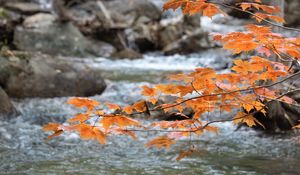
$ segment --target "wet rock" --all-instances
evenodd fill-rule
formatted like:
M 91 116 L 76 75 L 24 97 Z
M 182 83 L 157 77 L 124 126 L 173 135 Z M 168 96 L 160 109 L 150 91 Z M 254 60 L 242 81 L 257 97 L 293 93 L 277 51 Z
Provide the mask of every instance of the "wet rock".
M 17 48 L 21 50 L 28 51 L 39 51 L 48 54 L 52 55 L 75 56 L 87 57 L 90 56 L 109 56 L 114 50 L 113 46 L 109 46 L 109 44 L 103 42 L 96 45 L 81 34 L 81 32 L 71 23 L 63 23 L 55 22 L 55 17 L 49 14 L 40 13 L 29 17 L 24 21 L 23 25 L 16 28 L 14 35 L 14 42 Z M 110 47 L 110 49 L 106 48 Z
M 22 98 L 29 97 L 50 97 L 73 96 L 89 96 L 102 93 L 106 87 L 104 80 L 101 76 L 101 71 L 93 69 L 82 63 L 74 63 L 66 59 L 39 54 L 19 53 L 15 52 L 13 57 L 5 58 L 0 56 L 0 82 L 4 89 L 10 97 Z
M 204 31 L 200 29 L 194 32 L 194 33 L 183 36 L 183 37 L 175 42 L 170 44 L 166 46 L 163 50 L 166 55 L 170 55 L 178 53 L 182 54 L 186 54 L 195 52 L 199 52 L 199 51 L 211 48 L 212 46 L 208 38 L 208 34 L 206 32 L 202 32 Z
M 14 30 L 17 25 L 21 24 L 23 20 L 21 15 L 12 11 L 2 8 L 0 8 L 0 48 L 3 46 L 8 46 L 12 48 L 14 47 L 13 44 L 13 38 Z
M 0 120 L 6 119 L 10 119 L 18 116 L 18 112 L 17 111 L 11 102 L 9 98 L 5 92 L 1 87 L 0 85 Z
M 206 49 L 212 47 L 208 39 L 208 34 L 201 29 L 200 16 L 196 15 L 194 16 L 179 16 L 169 19 L 165 19 L 160 22 L 160 26 L 158 30 L 158 42 L 159 46 L 164 52 L 167 55 L 178 53 L 185 54 L 200 51 L 198 50 Z
M 162 10 L 155 5 L 151 0 L 121 0 L 123 1 L 117 0 L 112 0 L 110 1 L 104 1 L 104 4 L 109 11 L 116 13 L 118 13 L 124 16 L 131 16 L 136 19 L 141 16 L 145 16 L 152 20 L 160 20 Z
M 300 24 L 300 10 L 299 12 L 300 6 L 300 1 L 298 0 L 289 0 L 285 1 L 285 17 L 284 17 L 286 22 L 285 25 L 290 26 L 299 26 Z
M 143 58 L 143 55 L 137 52 L 132 49 L 128 48 L 125 49 L 113 54 L 112 56 L 113 58 L 126 59 L 134 59 Z

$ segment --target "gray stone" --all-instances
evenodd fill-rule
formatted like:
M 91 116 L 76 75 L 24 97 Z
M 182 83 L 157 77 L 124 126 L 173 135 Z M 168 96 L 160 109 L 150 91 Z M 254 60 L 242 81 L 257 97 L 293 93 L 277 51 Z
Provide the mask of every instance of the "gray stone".
M 212 48 L 212 46 L 208 37 L 208 33 L 204 32 L 200 29 L 194 32 L 195 33 L 185 35 L 180 39 L 166 46 L 163 50 L 163 51 L 166 55 L 170 55 L 178 53 L 182 54 L 186 54 L 196 52 L 207 49 Z
M 33 97 L 50 97 L 73 96 L 89 96 L 102 93 L 106 87 L 105 82 L 101 75 L 101 70 L 96 70 L 83 63 L 78 63 L 62 58 L 52 57 L 40 54 L 32 54 L 22 53 L 23 57 L 16 53 L 16 57 L 7 59 L 7 58 L 0 57 L 0 83 L 9 96 L 18 98 Z
M 94 56 L 108 56 L 114 52 L 114 47 L 106 43 L 102 42 L 96 45 L 81 34 L 81 32 L 71 23 L 59 23 L 55 21 L 53 16 L 49 14 L 37 14 L 27 18 L 24 22 L 22 27 L 20 26 L 16 28 L 14 35 L 14 42 L 18 49 L 26 51 L 30 51 L 34 52 L 39 51 L 48 54 L 52 55 L 75 56 L 85 57 Z M 110 49 L 107 48 L 110 47 Z
M 15 108 L 11 102 L 9 98 L 5 92 L 1 87 L 0 85 L 0 120 L 3 120 L 15 118 L 18 114 L 17 110 Z

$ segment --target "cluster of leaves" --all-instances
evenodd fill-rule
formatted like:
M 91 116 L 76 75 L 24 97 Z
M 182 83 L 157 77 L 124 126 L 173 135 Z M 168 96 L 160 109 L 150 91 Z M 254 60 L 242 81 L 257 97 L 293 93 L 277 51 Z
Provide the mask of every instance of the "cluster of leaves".
M 63 125 L 55 123 L 50 123 L 44 126 L 43 130 L 54 132 L 48 138 L 50 139 L 61 134 L 65 131 L 77 131 L 82 139 L 87 139 L 98 140 L 100 144 L 105 144 L 108 136 L 115 135 L 127 135 L 137 140 L 136 132 L 143 131 L 150 132 L 154 131 L 159 133 L 158 137 L 150 141 L 145 145 L 146 147 L 169 148 L 176 143 L 176 140 L 194 135 L 199 136 L 206 132 L 210 132 L 217 133 L 219 128 L 210 125 L 217 122 L 231 121 L 235 124 L 239 124 L 244 123 L 250 127 L 258 125 L 265 127 L 257 120 L 253 116 L 256 112 L 260 112 L 264 114 L 267 112 L 266 105 L 273 101 L 278 101 L 294 105 L 298 105 L 295 101 L 286 95 L 291 92 L 283 88 L 276 88 L 276 86 L 290 79 L 299 75 L 300 73 L 293 73 L 293 66 L 299 64 L 298 59 L 300 56 L 300 38 L 286 38 L 279 34 L 273 33 L 270 27 L 262 26 L 252 24 L 246 26 L 247 31 L 243 32 L 233 32 L 225 35 L 215 34 L 214 39 L 223 44 L 224 48 L 230 50 L 235 54 L 243 52 L 257 51 L 258 55 L 243 59 L 238 59 L 234 60 L 234 65 L 229 73 L 219 73 L 210 68 L 198 68 L 193 72 L 186 74 L 179 74 L 170 76 L 171 84 L 159 84 L 153 87 L 143 86 L 142 95 L 146 97 L 146 100 L 139 101 L 132 105 L 123 107 L 116 104 L 107 103 L 103 104 L 91 99 L 85 98 L 71 98 L 68 103 L 78 108 L 86 108 L 85 112 L 76 115 L 68 121 L 69 125 Z M 204 15 L 210 17 L 218 13 L 224 13 L 218 6 L 219 3 L 202 0 L 169 0 L 164 7 L 166 9 L 173 9 L 182 8 L 183 13 L 192 14 L 201 12 Z M 162 110 L 167 111 L 177 111 L 182 114 L 185 109 L 190 109 L 195 113 L 191 118 L 186 116 L 186 120 L 174 121 L 158 121 L 146 126 L 131 117 L 137 114 L 144 114 L 151 115 L 152 111 Z M 262 19 L 271 19 L 281 23 L 280 17 L 274 17 L 273 14 L 278 12 L 279 8 L 260 4 L 260 0 L 256 0 L 252 3 L 247 2 L 239 4 L 241 12 L 251 8 L 264 11 L 266 16 L 260 14 L 256 14 L 255 18 Z M 224 112 L 231 112 L 238 111 L 231 119 L 221 120 L 204 120 L 203 117 L 207 112 L 217 111 Z M 175 102 L 164 104 L 158 104 L 159 98 L 164 95 L 168 95 L 176 98 Z M 193 153 L 194 149 L 192 148 L 181 152 L 177 158 L 179 160 Z M 269 57 L 278 57 L 280 62 L 270 61 Z M 154 108 L 150 108 L 148 104 L 153 104 Z M 108 112 L 103 108 L 109 108 Z M 300 125 L 294 127 L 300 129 Z

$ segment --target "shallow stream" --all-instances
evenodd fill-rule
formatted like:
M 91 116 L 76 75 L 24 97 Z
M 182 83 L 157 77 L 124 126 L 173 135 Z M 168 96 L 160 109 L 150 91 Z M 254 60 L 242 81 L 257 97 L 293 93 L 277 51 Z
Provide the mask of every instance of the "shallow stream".
M 8 122 L 0 122 L 0 174 L 126 174 L 130 175 L 137 174 L 245 174 L 300 174 L 300 144 L 290 136 L 285 135 L 267 136 L 253 130 L 241 129 L 235 132 L 236 128 L 230 122 L 218 124 L 221 129 L 218 135 L 209 134 L 199 137 L 192 138 L 192 143 L 196 146 L 198 151 L 191 157 L 186 158 L 179 162 L 174 160 L 180 150 L 188 148 L 190 144 L 190 140 L 180 140 L 171 150 L 146 149 L 144 145 L 146 141 L 153 133 L 138 134 L 140 139 L 136 141 L 126 137 L 114 137 L 108 139 L 108 144 L 102 145 L 92 141 L 81 141 L 76 133 L 65 134 L 48 142 L 44 141 L 46 134 L 41 131 L 41 125 L 51 121 L 64 121 L 75 113 L 75 109 L 65 103 L 68 97 L 44 99 L 37 98 L 31 99 L 15 100 L 15 104 L 22 115 L 16 120 Z M 224 61 L 228 55 L 220 50 L 210 50 L 203 53 L 184 56 L 179 55 L 169 56 L 161 56 L 153 54 L 146 55 L 144 59 L 134 60 L 109 60 L 102 58 L 92 59 L 72 59 L 76 62 L 80 61 L 103 70 L 103 76 L 107 79 L 108 87 L 103 94 L 91 97 L 102 102 L 109 101 L 118 103 L 122 105 L 129 104 L 140 98 L 139 92 L 142 85 L 163 82 L 167 74 L 173 72 L 190 71 L 197 67 L 212 66 L 222 72 L 226 66 L 230 66 L 230 61 Z

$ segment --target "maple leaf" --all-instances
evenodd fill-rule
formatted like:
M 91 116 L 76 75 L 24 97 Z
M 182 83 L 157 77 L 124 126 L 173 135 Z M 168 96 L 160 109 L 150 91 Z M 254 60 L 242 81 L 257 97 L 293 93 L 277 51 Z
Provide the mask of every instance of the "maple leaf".
M 132 108 L 139 112 L 145 112 L 147 110 L 147 106 L 145 101 L 138 101 L 140 102 L 136 102 L 136 103 L 132 105 Z
M 95 139 L 96 135 L 95 137 L 95 134 L 93 130 L 93 127 L 87 124 L 80 124 L 80 128 L 79 133 L 80 131 L 80 136 L 81 138 L 86 140 L 91 139 Z
M 153 146 L 159 148 L 170 148 L 171 146 L 172 145 L 176 143 L 174 140 L 169 138 L 170 137 L 165 136 L 162 136 L 158 137 L 148 142 L 145 146 L 147 147 L 151 147 Z
M 45 125 L 44 125 L 42 129 L 44 132 L 55 131 L 57 131 L 60 125 L 61 124 L 55 123 L 49 123 Z
M 118 110 L 122 108 L 119 106 L 119 105 L 107 102 L 105 103 L 110 110 Z
M 56 131 L 51 135 L 47 137 L 47 140 L 53 139 L 53 138 L 58 136 L 62 134 L 63 132 L 63 130 L 58 130 Z
M 262 124 L 255 118 L 250 114 L 247 114 L 243 112 L 238 112 L 234 118 L 233 119 L 233 123 L 235 124 L 244 123 L 248 124 L 246 125 L 250 127 L 256 126 L 256 123 L 260 125 L 264 128 L 265 128 L 263 124 Z
M 244 11 L 251 7 L 253 5 L 250 3 L 241 3 L 240 5 L 243 11 Z
M 144 86 L 142 87 L 143 89 L 142 94 L 145 96 L 156 96 L 157 94 L 156 89 L 148 87 L 149 86 Z
M 166 10 L 171 9 L 175 10 L 183 5 L 183 4 L 185 0 L 169 0 L 164 4 L 163 9 Z
M 82 108 L 85 107 L 89 110 L 93 110 L 95 107 L 99 105 L 99 102 L 91 99 L 85 98 L 75 97 L 77 98 L 71 98 L 71 99 L 67 101 L 67 103 L 73 105 L 78 108 Z
M 194 149 L 190 149 L 186 151 L 181 151 L 179 155 L 176 157 L 176 161 L 179 161 L 184 158 L 192 155 L 195 151 Z
M 80 114 L 82 113 L 75 115 L 75 117 L 68 120 L 68 122 L 80 122 L 80 123 L 84 122 L 90 118 L 88 114 Z
M 113 125 L 117 125 L 122 128 L 126 127 L 127 126 L 140 126 L 140 123 L 136 120 L 123 116 L 117 115 L 115 116 L 111 115 L 107 115 L 99 122 L 102 123 L 104 129 L 107 130 Z
M 220 11 L 220 9 L 214 5 L 213 4 L 209 4 L 203 11 L 203 15 L 208 17 L 211 18 Z
M 123 108 L 123 111 L 127 114 L 132 114 L 133 112 L 133 107 L 131 106 L 127 106 Z
M 207 125 L 204 129 L 207 131 L 215 133 L 218 133 L 219 129 L 218 127 L 208 125 L 208 127 Z
M 106 136 L 99 128 L 95 127 L 94 126 L 93 131 L 96 139 L 97 139 L 100 144 L 105 144 L 106 142 Z

